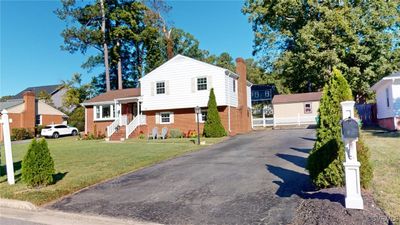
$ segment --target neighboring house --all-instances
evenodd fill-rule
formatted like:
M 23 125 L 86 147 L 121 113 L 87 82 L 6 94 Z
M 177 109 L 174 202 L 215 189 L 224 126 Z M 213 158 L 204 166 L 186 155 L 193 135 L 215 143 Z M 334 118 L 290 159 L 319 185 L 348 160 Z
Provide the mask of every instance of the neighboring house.
M 33 131 L 37 125 L 46 125 L 50 124 L 63 123 L 67 117 L 64 113 L 40 100 L 37 100 L 34 93 L 30 91 L 23 93 L 22 99 L 9 100 L 5 102 L 0 102 L 0 112 L 5 109 L 8 113 L 9 117 L 12 121 L 10 124 L 10 129 L 17 128 L 25 128 Z M 3 138 L 2 133 L 2 129 L 0 125 L 0 141 Z
M 126 89 L 107 92 L 84 102 L 85 109 L 85 132 L 105 134 L 112 139 L 125 138 L 134 136 L 141 132 L 148 134 L 154 127 L 158 127 L 161 133 L 161 128 L 178 129 L 184 132 L 191 130 L 196 130 L 196 117 L 194 108 L 199 105 L 202 109 L 202 114 L 200 118 L 200 127 L 202 132 L 204 123 L 207 117 L 207 105 L 211 88 L 214 88 L 218 108 L 223 126 L 230 135 L 251 131 L 251 93 L 250 89 L 252 84 L 246 80 L 246 66 L 244 60 L 240 58 L 236 60 L 237 67 L 235 73 L 231 71 L 187 57 L 178 55 L 173 58 L 140 79 L 140 89 Z
M 31 91 L 35 93 L 37 99 L 41 91 L 48 93 L 51 97 L 53 104 L 56 108 L 63 108 L 63 98 L 66 92 L 67 92 L 67 88 L 60 84 L 55 84 L 57 85 L 49 85 L 43 86 L 29 87 L 25 89 L 11 98 L 12 99 L 22 99 L 24 93 L 28 91 Z M 71 111 L 73 109 L 67 109 L 67 111 Z
M 322 96 L 322 92 L 312 92 L 308 93 L 293 94 L 281 95 L 275 95 L 272 101 L 274 114 L 274 126 L 285 125 L 297 125 L 312 124 L 316 124 L 320 102 Z
M 263 103 L 271 103 L 271 101 L 276 93 L 276 89 L 274 85 L 262 84 L 255 84 L 251 86 L 251 99 L 253 106 L 254 104 Z
M 400 130 L 400 71 L 389 76 L 385 77 L 371 87 L 376 93 L 377 117 L 379 126 L 386 129 L 391 130 Z

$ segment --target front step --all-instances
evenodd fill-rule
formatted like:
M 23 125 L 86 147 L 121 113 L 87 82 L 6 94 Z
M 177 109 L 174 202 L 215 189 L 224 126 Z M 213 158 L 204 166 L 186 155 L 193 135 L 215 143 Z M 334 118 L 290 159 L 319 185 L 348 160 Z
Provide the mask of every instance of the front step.
M 118 130 L 119 131 L 114 132 L 109 139 L 111 141 L 124 141 L 126 136 L 126 127 L 124 126 L 120 126 Z

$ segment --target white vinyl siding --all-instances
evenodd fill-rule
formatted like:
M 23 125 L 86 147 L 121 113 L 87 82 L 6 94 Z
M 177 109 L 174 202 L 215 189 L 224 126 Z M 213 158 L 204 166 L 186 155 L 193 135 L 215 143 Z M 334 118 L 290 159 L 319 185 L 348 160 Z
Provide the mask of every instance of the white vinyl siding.
M 217 103 L 219 106 L 228 105 L 226 81 L 225 69 L 221 68 L 181 56 L 177 56 L 140 79 L 141 89 L 141 93 L 143 97 L 142 111 L 170 109 L 189 108 L 193 108 L 196 106 L 207 107 L 209 96 L 209 92 L 213 87 Z M 166 94 L 155 95 L 155 86 L 157 81 L 165 81 L 166 90 Z M 207 90 L 197 91 L 197 79 L 203 77 L 207 77 Z M 232 85 L 232 81 L 230 81 L 229 87 Z M 232 92 L 232 87 L 228 90 Z M 235 103 L 230 103 L 234 106 Z
M 225 87 L 227 95 L 226 97 L 227 99 L 227 105 L 230 105 L 236 107 L 238 106 L 238 95 L 237 86 L 238 82 L 237 79 L 227 76 L 225 76 Z M 235 82 L 235 91 L 233 91 L 233 86 Z
M 378 119 L 389 118 L 393 117 L 400 114 L 400 104 L 397 99 L 400 99 L 400 84 L 398 84 L 390 82 L 386 82 L 376 90 L 377 117 Z

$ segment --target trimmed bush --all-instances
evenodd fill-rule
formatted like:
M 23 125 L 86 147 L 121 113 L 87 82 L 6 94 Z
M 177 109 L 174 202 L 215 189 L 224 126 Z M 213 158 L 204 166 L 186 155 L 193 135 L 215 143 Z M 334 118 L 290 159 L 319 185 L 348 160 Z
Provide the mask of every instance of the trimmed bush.
M 344 169 L 342 164 L 345 158 L 344 149 L 344 145 L 341 136 L 341 127 L 340 123 L 341 119 L 341 107 L 340 102 L 353 99 L 350 87 L 345 78 L 344 78 L 339 70 L 334 69 L 333 74 L 328 84 L 324 87 L 319 109 L 319 119 L 317 125 L 317 139 L 312 150 L 309 155 L 306 168 L 309 172 L 312 181 L 317 187 L 321 188 L 344 185 Z
M 203 135 L 206 137 L 221 137 L 226 136 L 226 132 L 221 122 L 220 116 L 218 112 L 214 91 L 213 87 L 210 92 L 208 104 L 207 119 L 204 126 Z
M 371 183 L 373 176 L 373 168 L 370 162 L 370 153 L 369 148 L 365 145 L 362 137 L 360 137 L 358 142 L 357 143 L 357 158 L 361 165 L 360 166 L 360 178 L 361 186 L 366 189 L 368 189 Z
M 29 129 L 23 128 L 13 128 L 11 132 L 11 137 L 10 137 L 12 141 L 18 140 L 22 140 L 29 139 L 34 137 L 34 132 L 30 131 Z
M 69 125 L 75 127 L 80 131 L 83 131 L 85 128 L 85 111 L 84 107 L 78 107 L 72 111 L 69 115 L 68 122 Z
M 44 186 L 54 183 L 53 176 L 54 172 L 55 173 L 53 157 L 52 159 L 46 140 L 43 138 L 38 141 L 35 139 L 33 139 L 30 145 L 26 154 L 23 159 L 22 164 L 22 169 L 21 171 L 22 175 L 22 179 L 27 185 L 33 187 Z
M 181 138 L 185 135 L 182 134 L 184 133 L 182 132 L 178 129 L 171 129 L 169 133 L 171 138 Z

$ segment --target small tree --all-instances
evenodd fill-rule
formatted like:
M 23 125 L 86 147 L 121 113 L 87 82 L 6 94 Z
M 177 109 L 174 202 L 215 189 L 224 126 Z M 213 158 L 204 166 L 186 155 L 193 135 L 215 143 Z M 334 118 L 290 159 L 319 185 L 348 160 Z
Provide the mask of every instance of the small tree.
M 35 187 L 44 185 L 48 185 L 53 183 L 53 175 L 55 172 L 54 166 L 54 162 L 51 156 L 46 140 L 44 139 L 39 140 L 33 139 L 30 145 L 26 154 L 23 159 L 22 164 L 22 179 L 28 186 Z
M 210 92 L 208 104 L 207 119 L 204 126 L 203 135 L 206 137 L 221 137 L 226 135 L 226 132 L 221 122 L 221 120 L 218 111 L 213 87 Z
M 350 87 L 345 78 L 344 78 L 339 70 L 335 69 L 334 68 L 332 76 L 328 84 L 324 88 L 322 98 L 320 102 L 319 113 L 319 118 L 317 126 L 317 139 L 307 161 L 307 169 L 313 182 L 316 186 L 321 188 L 333 186 L 342 186 L 344 183 L 344 172 L 342 164 L 344 160 L 344 145 L 341 139 L 341 128 L 340 124 L 341 116 L 341 107 L 340 102 L 353 99 Z

